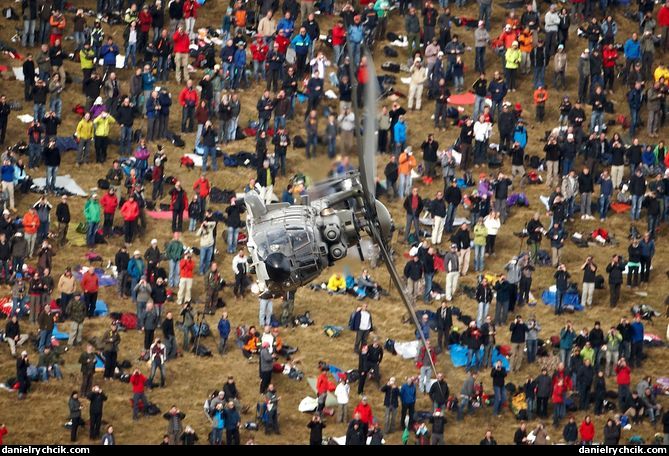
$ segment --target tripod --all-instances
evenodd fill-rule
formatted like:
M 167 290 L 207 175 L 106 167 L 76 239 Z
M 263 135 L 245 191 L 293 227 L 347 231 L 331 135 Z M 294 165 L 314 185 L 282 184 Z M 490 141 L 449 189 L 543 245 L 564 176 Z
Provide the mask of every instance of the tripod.
M 197 332 L 197 336 L 194 344 L 192 350 L 193 353 L 197 354 L 202 333 L 202 323 L 205 323 L 206 315 L 207 314 L 203 311 L 198 311 L 197 314 L 199 318 L 196 324 Z

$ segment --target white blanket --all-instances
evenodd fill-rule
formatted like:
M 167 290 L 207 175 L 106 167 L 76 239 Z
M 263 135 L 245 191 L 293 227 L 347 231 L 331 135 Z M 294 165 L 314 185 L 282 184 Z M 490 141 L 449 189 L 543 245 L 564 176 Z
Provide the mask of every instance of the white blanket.
M 72 194 L 84 197 L 88 196 L 88 193 L 83 190 L 74 180 L 70 175 L 63 175 L 61 176 L 57 176 L 56 181 L 56 187 L 61 187 L 63 188 Z M 36 178 L 32 181 L 36 186 L 41 187 L 46 186 L 46 178 Z
M 32 122 L 34 118 L 33 117 L 32 115 L 28 114 L 24 114 L 20 115 L 17 115 L 17 117 L 22 123 L 27 124 Z
M 419 346 L 419 341 L 417 340 L 407 342 L 395 342 L 395 350 L 397 354 L 401 356 L 405 359 L 414 359 L 418 356 Z
M 23 67 L 12 67 L 12 70 L 15 77 L 17 81 L 24 81 Z

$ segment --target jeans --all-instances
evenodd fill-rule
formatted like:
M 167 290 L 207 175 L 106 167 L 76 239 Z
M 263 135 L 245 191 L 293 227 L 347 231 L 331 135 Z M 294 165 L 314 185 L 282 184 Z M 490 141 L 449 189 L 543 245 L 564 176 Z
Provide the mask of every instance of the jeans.
M 604 112 L 602 111 L 597 111 L 593 110 L 591 115 L 590 132 L 594 132 L 596 126 L 597 128 L 598 126 L 598 131 L 600 131 L 604 122 Z
M 475 272 L 479 272 L 483 271 L 484 267 L 484 259 L 485 245 L 480 245 L 474 244 L 474 266 Z
M 457 420 L 460 421 L 463 419 L 464 413 L 465 408 L 467 408 L 467 414 L 470 414 L 474 412 L 474 407 L 473 409 L 472 403 L 469 397 L 461 396 L 460 398 L 457 415 Z
M 97 222 L 88 222 L 86 237 L 86 242 L 88 247 L 94 247 L 95 245 L 95 237 L 99 223 Z
M 33 47 L 35 44 L 35 35 L 36 19 L 30 20 L 24 20 L 23 22 L 24 24 L 22 37 L 21 42 L 23 47 L 28 47 L 26 46 Z
M 169 56 L 158 56 L 157 71 L 157 79 L 164 82 L 168 81 L 169 71 Z
M 501 412 L 501 408 L 506 399 L 506 391 L 504 387 L 494 386 L 494 398 L 493 415 L 498 416 Z
M 50 346 L 52 331 L 45 330 L 41 330 L 39 331 L 38 340 L 38 350 L 41 354 L 48 343 Z
M 607 215 L 609 207 L 610 201 L 610 197 L 606 195 L 600 195 L 599 202 L 599 213 L 600 219 L 605 219 Z
M 639 110 L 637 109 L 630 109 L 630 136 L 634 136 L 637 127 L 639 122 Z
M 633 221 L 641 219 L 640 218 L 640 214 L 643 201 L 643 195 L 632 195 L 631 201 L 632 205 L 630 214 Z
M 476 321 L 478 327 L 481 327 L 484 322 L 487 315 L 488 315 L 489 309 L 490 304 L 487 302 L 479 302 L 478 304 L 478 308 Z
M 186 105 L 182 109 L 182 113 L 181 132 L 188 132 L 192 133 L 194 128 L 195 120 L 195 107 Z
M 228 245 L 227 252 L 231 254 L 235 253 L 237 249 L 237 242 L 238 238 L 239 228 L 229 227 L 227 229 L 227 243 Z
M 180 267 L 179 260 L 173 260 L 169 259 L 169 266 L 168 287 L 177 287 L 179 283 L 180 279 Z
M 121 125 L 120 130 L 120 147 L 119 151 L 120 155 L 130 155 L 131 151 L 132 137 L 132 126 Z
M 253 60 L 253 72 L 256 82 L 267 79 L 266 78 L 265 63 L 266 62 Z
M 41 122 L 44 116 L 45 112 L 46 109 L 45 104 L 39 103 L 35 103 L 33 109 L 34 113 L 33 117 Z
M 473 117 L 476 118 L 482 113 L 485 106 L 485 97 L 478 96 L 475 96 L 474 112 Z
M 136 67 L 136 57 L 137 47 L 136 43 L 131 43 L 133 44 L 128 44 L 126 47 L 126 55 L 124 63 L 124 68 L 128 68 L 129 64 L 130 60 L 132 63 L 132 67 Z
M 57 173 L 58 169 L 58 166 L 47 166 L 46 169 L 46 189 L 48 190 L 55 191 Z
M 481 362 L 480 355 L 480 350 L 475 350 L 470 348 L 467 352 L 467 357 L 466 372 L 469 372 L 471 370 L 478 371 Z
M 405 240 L 408 241 L 411 231 L 411 227 L 413 223 L 415 231 L 416 236 L 419 240 L 420 236 L 420 233 L 418 215 L 407 214 L 405 230 Z
M 560 402 L 562 403 L 555 403 L 554 406 L 553 424 L 558 425 L 561 420 L 565 415 L 566 414 L 566 410 L 564 402 Z
M 148 401 L 144 393 L 143 392 L 141 393 L 133 393 L 133 419 L 138 419 L 139 413 L 139 403 L 140 399 L 141 401 L 144 406 L 144 411 L 146 414 L 146 406 L 148 405 Z
M 227 140 L 230 141 L 234 141 L 236 138 L 236 134 L 239 118 L 240 117 L 233 117 L 228 124 L 227 136 Z
M 212 169 L 216 171 L 218 170 L 217 159 L 217 152 L 215 147 L 207 146 L 203 146 L 204 151 L 203 155 L 203 159 L 202 170 L 205 171 L 207 170 L 208 157 L 211 156 L 212 162 Z
M 492 5 L 492 1 L 490 4 L 480 4 L 479 7 L 479 20 L 483 20 L 485 22 L 485 26 L 486 30 L 490 30 L 490 21 Z
M 418 388 L 419 392 L 423 392 L 427 393 L 429 391 L 428 386 L 431 379 L 431 373 L 432 369 L 430 364 L 421 366 L 419 373 L 419 386 Z
M 412 179 L 410 175 L 399 173 L 399 198 L 403 198 L 409 194 L 412 183 Z
M 201 247 L 200 254 L 200 263 L 199 270 L 201 275 L 204 275 L 209 268 L 209 266 L 212 260 L 214 248 L 213 244 L 212 246 Z
M 424 282 L 425 280 L 424 288 L 423 302 L 428 303 L 431 301 L 432 281 L 434 273 L 426 273 L 428 272 L 424 273 Z
M 545 87 L 545 67 L 535 67 L 534 70 L 533 80 L 534 86 L 535 89 L 541 86 L 541 87 Z
M 271 319 L 273 312 L 273 304 L 271 300 L 267 299 L 260 299 L 259 304 L 259 326 L 263 327 L 271 324 Z

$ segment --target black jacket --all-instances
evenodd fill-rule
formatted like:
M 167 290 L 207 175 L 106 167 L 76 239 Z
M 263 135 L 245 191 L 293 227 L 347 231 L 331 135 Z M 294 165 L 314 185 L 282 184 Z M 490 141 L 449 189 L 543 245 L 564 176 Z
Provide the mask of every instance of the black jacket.
M 525 323 L 516 323 L 515 321 L 510 325 L 511 339 L 511 343 L 524 343 L 526 338 L 526 331 L 529 329 Z
M 386 384 L 380 389 L 384 394 L 384 407 L 392 407 L 396 409 L 399 407 L 399 388 L 395 386 L 392 387 Z
M 130 258 L 127 251 L 124 252 L 120 250 L 116 253 L 114 263 L 117 268 L 117 272 L 127 272 Z
M 57 205 L 56 212 L 57 222 L 66 224 L 70 222 L 71 218 L 69 209 L 69 205 L 66 203 L 62 203 L 62 202 Z
M 444 379 L 433 383 L 429 391 L 429 395 L 431 400 L 441 406 L 447 402 L 449 395 L 449 388 L 447 383 Z
M 574 421 L 573 423 L 567 423 L 564 428 L 563 431 L 563 438 L 568 442 L 574 442 L 578 441 L 578 430 L 577 425 Z
M 89 410 L 91 415 L 97 414 L 102 415 L 104 402 L 107 400 L 107 396 L 102 392 L 91 392 L 86 396 L 90 402 L 90 406 Z
M 430 211 L 432 215 L 438 217 L 445 218 L 446 214 L 446 205 L 445 201 L 442 197 L 441 199 L 435 199 L 430 202 Z
M 469 230 L 465 230 L 459 229 L 451 238 L 452 242 L 456 244 L 458 250 L 465 250 L 470 248 L 471 240 Z
M 413 195 L 408 195 L 405 199 L 403 206 L 407 214 L 415 215 L 418 216 L 422 212 L 424 205 L 423 201 L 421 197 L 417 195 L 418 204 L 415 212 L 412 207 L 412 201 Z
M 615 285 L 622 284 L 623 280 L 623 271 L 626 265 L 620 262 L 614 265 L 610 263 L 607 267 L 606 270 L 609 275 L 608 284 Z
M 405 265 L 404 272 L 404 276 L 415 281 L 419 280 L 423 275 L 423 264 L 419 261 L 415 261 L 411 260 Z
M 440 307 L 435 311 L 437 318 L 437 326 L 438 328 L 447 332 L 449 331 L 453 324 L 452 317 L 452 307 L 449 306 L 445 308 Z

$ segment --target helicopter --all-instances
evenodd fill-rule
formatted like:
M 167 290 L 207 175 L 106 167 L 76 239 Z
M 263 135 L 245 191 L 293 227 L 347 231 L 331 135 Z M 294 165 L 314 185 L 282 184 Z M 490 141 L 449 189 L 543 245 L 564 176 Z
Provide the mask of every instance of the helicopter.
M 354 171 L 317 183 L 298 204 L 280 203 L 265 204 L 258 194 L 253 191 L 244 196 L 244 201 L 247 211 L 246 221 L 248 237 L 247 245 L 251 270 L 255 272 L 260 298 L 268 298 L 282 296 L 308 284 L 320 276 L 323 271 L 346 256 L 350 247 L 357 247 L 359 255 L 363 259 L 361 244 L 363 236 L 368 236 L 377 248 L 383 261 L 424 346 L 427 345 L 416 314 L 406 295 L 403 282 L 392 260 L 390 242 L 394 229 L 393 221 L 387 208 L 375 196 L 376 185 L 375 162 L 377 149 L 376 120 L 379 87 L 370 51 L 363 45 L 363 52 L 367 57 L 368 82 L 364 86 L 364 96 L 362 105 L 365 109 L 364 119 L 360 114 L 360 106 L 354 101 L 357 122 L 362 124 L 362 135 L 358 135 L 359 171 Z M 356 80 L 353 85 L 353 100 L 357 101 L 359 85 Z M 433 372 L 438 372 L 431 360 Z

